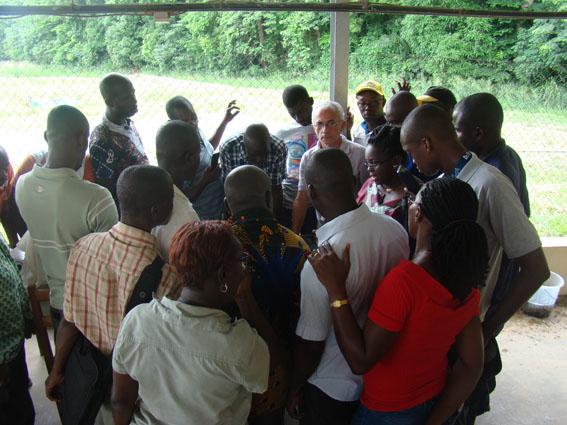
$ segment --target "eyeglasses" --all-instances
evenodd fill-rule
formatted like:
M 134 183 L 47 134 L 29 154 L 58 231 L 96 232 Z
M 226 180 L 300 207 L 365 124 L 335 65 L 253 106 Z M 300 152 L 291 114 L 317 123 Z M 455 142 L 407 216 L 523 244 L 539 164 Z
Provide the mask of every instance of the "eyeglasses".
M 360 108 L 367 108 L 377 106 L 379 103 L 379 101 L 375 100 L 374 101 L 364 102 L 357 102 L 357 106 Z
M 364 166 L 368 168 L 370 170 L 374 170 L 382 165 L 385 161 L 380 161 L 375 163 L 363 162 Z
M 335 128 L 339 123 L 333 120 L 329 120 L 331 121 L 323 122 L 318 122 L 314 124 L 315 128 L 318 130 L 320 130 L 324 128 L 322 127 Z

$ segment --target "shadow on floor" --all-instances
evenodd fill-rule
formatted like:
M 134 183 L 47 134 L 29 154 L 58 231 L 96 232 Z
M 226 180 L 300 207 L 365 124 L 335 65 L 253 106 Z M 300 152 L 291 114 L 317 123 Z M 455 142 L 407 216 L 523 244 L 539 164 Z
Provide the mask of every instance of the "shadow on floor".
M 545 319 L 538 319 L 519 313 L 512 318 L 498 338 L 503 361 L 503 370 L 497 379 L 497 387 L 491 398 L 491 411 L 477 419 L 476 425 L 528 425 L 567 424 L 567 347 L 567 297 L 561 297 L 550 316 Z M 27 360 L 33 385 L 31 392 L 36 411 L 36 425 L 59 425 L 60 421 L 54 404 L 45 397 L 44 384 L 46 373 L 45 365 L 39 353 L 35 337 L 26 341 Z M 287 418 L 286 425 L 295 423 Z

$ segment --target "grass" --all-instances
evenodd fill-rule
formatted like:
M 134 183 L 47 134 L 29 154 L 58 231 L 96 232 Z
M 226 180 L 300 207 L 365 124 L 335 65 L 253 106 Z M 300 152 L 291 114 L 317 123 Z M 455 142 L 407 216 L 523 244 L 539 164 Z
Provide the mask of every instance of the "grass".
M 243 129 L 252 122 L 263 121 L 273 133 L 291 120 L 281 102 L 281 92 L 288 84 L 299 83 L 305 85 L 316 102 L 329 98 L 329 75 L 325 72 L 294 78 L 285 74 L 273 74 L 255 78 L 203 73 L 155 75 L 144 73 L 129 74 L 137 93 L 139 111 L 134 118 L 149 155 L 155 155 L 155 132 L 167 118 L 164 108 L 166 101 L 174 95 L 184 95 L 192 101 L 199 116 L 200 126 L 207 135 L 212 135 L 224 114 L 224 107 L 235 98 L 243 110 L 226 128 L 225 137 Z M 501 101 L 505 110 L 504 138 L 522 157 L 527 175 L 532 207 L 532 220 L 542 237 L 567 237 L 567 112 L 555 103 L 557 99 L 563 99 L 561 90 L 525 88 L 512 84 L 495 87 L 481 81 L 456 80 L 446 85 L 453 88 L 458 98 L 479 91 L 492 91 Z M 43 138 L 47 113 L 58 103 L 72 104 L 83 111 L 91 124 L 91 130 L 99 121 L 105 107 L 98 91 L 99 78 L 109 70 L 80 70 L 63 67 L 45 67 L 27 63 L 0 62 L 0 83 L 4 89 L 3 101 L 0 107 L 0 134 L 2 146 L 7 149 L 13 164 L 18 164 L 26 154 L 46 147 Z M 349 103 L 355 116 L 355 125 L 361 119 L 355 106 L 354 87 L 365 79 L 378 77 L 351 75 Z M 442 83 L 438 81 L 412 81 L 413 91 L 421 94 L 428 86 Z M 385 76 L 380 78 L 389 97 L 389 86 L 394 84 L 397 76 Z

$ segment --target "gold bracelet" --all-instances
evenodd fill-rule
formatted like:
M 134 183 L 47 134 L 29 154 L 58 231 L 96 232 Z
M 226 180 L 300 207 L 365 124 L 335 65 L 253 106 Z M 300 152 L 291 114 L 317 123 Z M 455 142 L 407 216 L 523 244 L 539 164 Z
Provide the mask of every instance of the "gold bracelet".
M 344 305 L 349 304 L 349 299 L 344 299 L 342 300 L 336 300 L 330 303 L 330 307 L 335 308 L 339 308 Z

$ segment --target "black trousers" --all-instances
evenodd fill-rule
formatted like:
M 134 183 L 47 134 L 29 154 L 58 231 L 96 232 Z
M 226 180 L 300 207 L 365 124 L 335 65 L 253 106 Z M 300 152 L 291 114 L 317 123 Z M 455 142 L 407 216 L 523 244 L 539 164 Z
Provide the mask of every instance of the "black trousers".
M 56 309 L 50 306 L 50 314 L 54 329 L 54 337 L 56 340 L 56 337 L 59 325 L 63 317 L 63 311 L 61 310 Z
M 303 401 L 303 416 L 300 421 L 300 425 L 349 425 L 355 412 L 359 405 L 359 401 L 347 402 L 339 401 L 332 398 L 315 386 L 309 383 L 304 386 Z
M 8 364 L 10 371 L 10 383 L 4 387 L 0 388 L 0 425 L 33 425 L 35 418 L 35 412 L 28 386 L 29 382 L 29 378 L 25 356 L 24 344 L 23 344 L 17 357 Z

